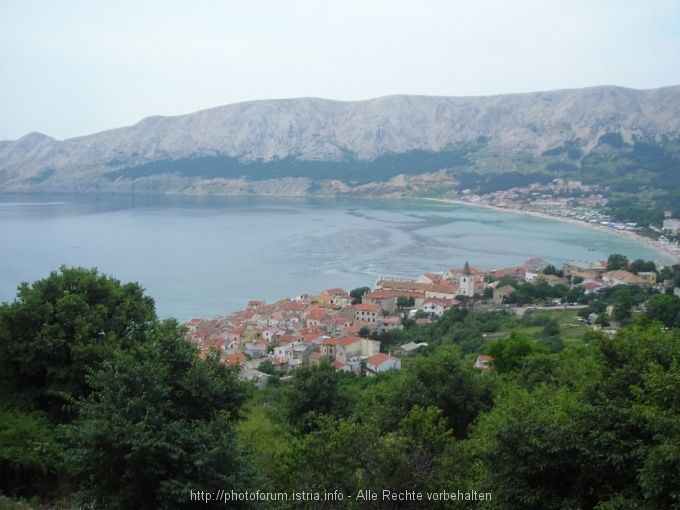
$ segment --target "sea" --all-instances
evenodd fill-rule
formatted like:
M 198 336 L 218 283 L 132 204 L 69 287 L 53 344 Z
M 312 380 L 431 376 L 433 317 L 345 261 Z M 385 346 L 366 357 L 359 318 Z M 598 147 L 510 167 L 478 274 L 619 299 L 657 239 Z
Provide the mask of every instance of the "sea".
M 34 282 L 63 266 L 93 268 L 122 282 L 137 281 L 153 299 L 159 316 L 185 321 L 193 317 L 210 318 L 243 309 L 251 299 L 269 302 L 338 287 L 348 290 L 362 286 L 372 286 L 379 278 L 410 279 L 424 273 L 434 273 L 462 267 L 466 261 L 475 268 L 494 269 L 520 265 L 529 258 L 539 257 L 559 267 L 566 261 L 576 259 L 587 261 L 606 260 L 611 253 L 622 253 L 630 259 L 665 260 L 662 255 L 648 247 L 625 238 L 583 227 L 521 214 L 427 200 L 401 199 L 292 198 L 200 196 L 0 194 L 0 303 L 14 300 L 20 282 Z

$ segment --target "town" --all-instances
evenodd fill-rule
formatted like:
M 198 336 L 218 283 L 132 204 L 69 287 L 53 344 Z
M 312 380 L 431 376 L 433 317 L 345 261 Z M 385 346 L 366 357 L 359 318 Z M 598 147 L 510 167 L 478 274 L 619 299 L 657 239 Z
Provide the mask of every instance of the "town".
M 477 311 L 493 311 L 504 310 L 524 313 L 532 311 L 537 306 L 518 306 L 513 296 L 517 288 L 507 282 L 540 284 L 575 289 L 577 295 L 588 295 L 618 285 L 645 287 L 657 286 L 657 271 L 642 266 L 633 272 L 620 268 L 612 268 L 612 258 L 625 257 L 614 255 L 607 261 L 588 262 L 577 260 L 566 262 L 560 270 L 540 258 L 529 259 L 521 266 L 487 270 L 472 267 L 466 262 L 464 267 L 437 274 L 424 274 L 409 281 L 378 279 L 373 288 L 363 287 L 348 292 L 340 288 L 330 288 L 315 295 L 305 294 L 268 304 L 262 301 L 250 301 L 246 309 L 227 316 L 210 319 L 192 318 L 186 324 L 188 338 L 199 346 L 202 358 L 212 351 L 218 352 L 224 364 L 240 367 L 240 377 L 264 387 L 272 371 L 281 376 L 288 376 L 300 365 L 317 365 L 326 360 L 339 370 L 371 375 L 401 368 L 401 358 L 410 355 L 427 344 L 408 342 L 385 353 L 378 338 L 381 332 L 402 328 L 406 318 L 422 325 L 434 321 L 451 308 L 462 307 Z M 586 308 L 565 298 L 542 303 L 546 308 L 557 307 Z M 481 354 L 474 365 L 477 369 L 488 370 L 490 358 Z M 582 320 L 596 327 L 596 316 Z M 660 287 L 673 286 L 674 279 L 668 279 Z M 259 369 L 263 363 L 268 363 L 269 373 Z M 680 296 L 680 289 L 675 288 L 674 293 Z
M 680 260 L 680 219 L 674 218 L 672 210 L 664 210 L 662 223 L 658 225 L 649 224 L 641 225 L 634 221 L 614 221 L 609 214 L 603 212 L 608 205 L 608 188 L 595 185 L 587 185 L 577 180 L 568 180 L 557 178 L 548 183 L 533 183 L 525 186 L 499 190 L 483 194 L 476 194 L 466 188 L 453 202 L 523 213 L 601 229 L 607 232 L 629 238 L 662 252 L 676 260 Z

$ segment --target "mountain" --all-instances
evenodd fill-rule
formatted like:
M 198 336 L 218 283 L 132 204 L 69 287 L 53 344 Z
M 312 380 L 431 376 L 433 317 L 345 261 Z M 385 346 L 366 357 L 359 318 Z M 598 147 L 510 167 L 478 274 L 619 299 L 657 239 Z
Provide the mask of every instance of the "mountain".
M 95 191 L 304 195 L 311 193 L 400 193 L 445 185 L 451 189 L 472 175 L 504 174 L 540 174 L 546 178 L 564 174 L 586 179 L 614 161 L 644 168 L 646 163 L 661 164 L 666 175 L 679 173 L 675 164 L 680 143 L 680 86 L 641 91 L 609 86 L 582 89 L 480 97 L 392 96 L 357 102 L 345 102 L 311 98 L 256 101 L 218 107 L 180 116 L 146 118 L 135 125 L 62 141 L 34 132 L 14 141 L 0 141 L 0 187 L 7 192 L 40 191 L 75 192 Z

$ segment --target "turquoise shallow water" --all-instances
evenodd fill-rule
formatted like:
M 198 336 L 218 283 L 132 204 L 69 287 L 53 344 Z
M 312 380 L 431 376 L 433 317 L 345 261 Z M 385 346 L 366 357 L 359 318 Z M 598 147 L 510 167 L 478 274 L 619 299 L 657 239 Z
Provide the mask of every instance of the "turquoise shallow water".
M 371 284 L 379 277 L 411 278 L 423 273 L 461 267 L 467 260 L 472 266 L 491 269 L 517 265 L 532 257 L 540 257 L 558 266 L 570 259 L 594 260 L 605 259 L 612 253 L 623 253 L 631 259 L 658 260 L 659 254 L 647 247 L 619 237 L 580 227 L 523 215 L 429 201 L 397 200 L 293 199 L 287 198 L 19 195 L 0 195 L 0 302 L 13 299 L 19 282 L 39 280 L 61 265 L 94 267 L 123 281 L 138 281 L 156 301 L 160 317 L 175 317 L 182 321 L 194 316 L 210 317 L 244 308 L 250 299 L 270 301 L 339 286 L 348 289 Z

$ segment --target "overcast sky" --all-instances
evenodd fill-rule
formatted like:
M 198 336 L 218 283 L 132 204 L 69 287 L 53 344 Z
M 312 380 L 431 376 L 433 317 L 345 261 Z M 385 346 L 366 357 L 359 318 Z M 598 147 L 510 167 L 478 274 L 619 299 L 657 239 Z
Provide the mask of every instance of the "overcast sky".
M 61 140 L 128 125 L 152 115 L 178 115 L 225 104 L 262 99 L 316 97 L 340 100 L 361 100 L 395 94 L 475 96 L 609 85 L 646 89 L 680 84 L 680 0 L 440 0 L 289 0 L 180 0 L 0 0 L 0 140 L 13 140 L 35 130 Z

